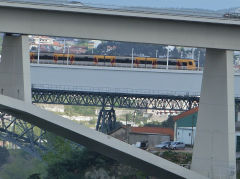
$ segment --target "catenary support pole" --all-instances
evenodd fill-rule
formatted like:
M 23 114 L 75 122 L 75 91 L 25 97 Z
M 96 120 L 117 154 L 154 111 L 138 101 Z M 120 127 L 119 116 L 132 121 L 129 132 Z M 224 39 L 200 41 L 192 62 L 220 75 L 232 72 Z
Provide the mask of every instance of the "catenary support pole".
M 228 50 L 206 49 L 206 58 L 202 82 L 200 102 L 197 125 L 196 136 L 194 146 L 192 164 L 191 169 L 210 178 L 236 178 L 235 138 L 234 102 L 234 92 L 233 69 L 233 52 Z
M 24 35 L 14 35 L 8 34 L 4 36 L 2 48 L 2 57 L 0 65 L 0 84 L 1 94 L 22 100 L 31 103 L 31 93 L 30 70 L 30 61 L 29 48 L 28 37 Z

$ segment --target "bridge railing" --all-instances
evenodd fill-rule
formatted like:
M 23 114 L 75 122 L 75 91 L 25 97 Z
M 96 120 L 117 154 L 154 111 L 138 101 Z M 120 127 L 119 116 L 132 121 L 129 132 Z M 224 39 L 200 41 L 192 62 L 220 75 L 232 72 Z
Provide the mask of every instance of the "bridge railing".
M 150 6 L 146 7 L 132 7 L 125 5 L 120 5 L 105 3 L 83 3 L 75 1 L 59 0 L 54 0 L 50 1 L 46 0 L 4 0 L 7 2 L 27 3 L 30 4 L 43 4 L 48 5 L 63 6 L 74 7 L 74 8 L 78 7 L 90 9 L 95 9 L 113 11 L 117 11 L 122 12 L 120 11 L 137 13 L 152 14 L 173 15 L 177 16 L 181 15 L 182 16 L 192 16 L 198 17 L 219 18 L 224 18 L 224 14 L 222 13 L 212 11 L 212 12 L 187 9 L 179 8 L 154 8 Z
M 110 93 L 117 93 L 134 94 L 138 94 L 157 95 L 162 95 L 181 96 L 200 96 L 200 94 L 199 92 L 195 92 L 177 91 L 159 90 L 143 89 L 139 89 L 123 88 L 119 88 L 101 87 L 81 86 L 76 86 L 62 85 L 44 84 L 32 84 L 32 88 L 35 89 L 39 89 L 56 90 L 75 91 L 95 92 Z

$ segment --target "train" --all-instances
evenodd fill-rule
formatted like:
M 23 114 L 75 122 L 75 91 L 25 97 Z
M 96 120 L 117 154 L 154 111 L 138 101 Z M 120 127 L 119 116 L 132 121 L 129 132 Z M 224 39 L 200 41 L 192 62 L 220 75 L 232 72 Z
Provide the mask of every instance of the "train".
M 197 70 L 197 68 L 196 63 L 194 59 L 187 59 L 173 58 L 169 58 L 167 61 L 167 58 L 140 57 L 113 56 L 105 55 L 78 55 L 74 54 L 56 53 L 40 53 L 39 56 L 39 63 L 60 64 L 76 65 L 95 66 L 100 66 L 121 67 L 125 67 L 144 68 L 148 68 L 163 69 L 167 67 L 170 69 L 178 69 L 193 70 Z M 30 59 L 31 63 L 38 63 L 38 53 L 32 52 L 30 52 Z

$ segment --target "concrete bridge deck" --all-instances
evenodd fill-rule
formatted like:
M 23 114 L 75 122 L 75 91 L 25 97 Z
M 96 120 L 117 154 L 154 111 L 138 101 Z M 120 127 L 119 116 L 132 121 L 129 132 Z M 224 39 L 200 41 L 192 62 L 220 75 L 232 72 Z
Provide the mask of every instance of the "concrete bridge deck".
M 34 88 L 45 89 L 77 91 L 102 92 L 117 93 L 140 94 L 183 96 L 187 95 L 192 96 L 200 96 L 202 77 L 202 71 L 171 70 L 149 69 L 139 69 L 108 67 L 75 66 L 65 65 L 31 64 L 31 82 Z M 240 97 L 240 74 L 236 73 L 235 76 L 235 97 Z

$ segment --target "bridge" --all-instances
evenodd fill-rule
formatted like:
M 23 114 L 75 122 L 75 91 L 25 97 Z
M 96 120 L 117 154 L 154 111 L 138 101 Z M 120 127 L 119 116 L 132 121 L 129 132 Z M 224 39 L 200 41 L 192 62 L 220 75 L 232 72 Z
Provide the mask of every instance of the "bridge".
M 51 90 L 78 91 L 83 91 L 88 92 L 122 94 L 122 93 L 131 95 L 153 95 L 151 96 L 163 95 L 176 97 L 179 96 L 190 96 L 195 97 L 200 96 L 203 71 L 187 70 L 172 70 L 158 69 L 124 68 L 112 67 L 90 66 L 53 65 L 45 64 L 31 64 L 31 80 L 32 88 Z M 234 91 L 235 97 L 240 97 L 240 73 L 235 73 L 234 78 Z
M 2 60 L 0 67 L 0 86 L 1 90 L 0 101 L 0 110 L 35 125 L 81 144 L 93 150 L 97 147 L 99 152 L 122 162 L 131 162 L 129 164 L 140 169 L 150 175 L 159 177 L 174 178 L 219 178 L 236 178 L 235 150 L 234 98 L 234 87 L 232 57 L 232 50 L 240 50 L 239 34 L 240 26 L 240 21 L 236 19 L 202 17 L 155 13 L 121 10 L 113 10 L 85 7 L 76 7 L 60 5 L 0 1 L 0 31 L 6 33 L 3 43 Z M 186 169 L 144 151 L 137 149 L 110 137 L 82 126 L 76 126 L 72 122 L 42 110 L 32 105 L 29 57 L 27 34 L 97 39 L 175 45 L 206 48 L 206 59 L 201 88 L 201 99 L 199 107 L 198 120 L 191 170 Z M 64 27 L 61 22 L 65 22 Z
M 102 108 L 99 114 L 98 121 L 96 128 L 101 131 L 101 126 L 107 126 L 108 130 L 105 132 L 110 132 L 110 129 L 114 129 L 116 121 L 115 112 L 114 108 L 152 109 L 172 111 L 186 111 L 198 106 L 199 100 L 202 77 L 202 72 L 200 71 L 145 69 L 126 68 L 106 67 L 77 66 L 61 65 L 41 65 L 31 64 L 31 71 L 32 91 L 33 103 L 59 104 L 70 105 L 98 106 Z M 235 74 L 235 102 L 238 107 L 239 105 L 240 74 Z M 111 110 L 105 109 L 105 108 L 110 106 Z M 237 106 L 235 110 L 239 110 Z M 76 86 L 80 84 L 83 86 Z M 101 114 L 106 114 L 106 118 L 104 115 Z

